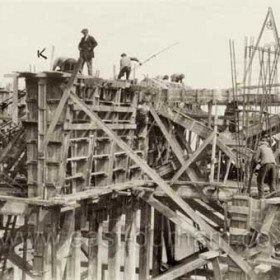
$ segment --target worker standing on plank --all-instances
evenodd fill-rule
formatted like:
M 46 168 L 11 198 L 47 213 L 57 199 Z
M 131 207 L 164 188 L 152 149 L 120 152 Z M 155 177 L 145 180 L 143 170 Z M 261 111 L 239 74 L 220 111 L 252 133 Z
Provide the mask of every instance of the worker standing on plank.
M 80 56 L 83 60 L 83 62 L 81 68 L 82 70 L 85 62 L 87 65 L 88 71 L 88 75 L 92 75 L 92 59 L 94 56 L 94 49 L 98 44 L 94 37 L 90 35 L 88 29 L 85 28 L 80 32 L 84 35 L 80 42 L 78 46 L 80 52 Z
M 264 138 L 259 144 L 258 148 L 254 157 L 255 162 L 260 162 L 261 167 L 258 174 L 257 181 L 258 191 L 259 197 L 260 199 L 264 197 L 264 183 L 266 179 L 270 189 L 270 193 L 275 191 L 275 183 L 276 171 L 275 167 L 276 163 L 274 155 L 272 150 L 268 143 L 266 138 Z
M 121 79 L 125 74 L 126 76 L 126 80 L 129 80 L 129 78 L 131 71 L 131 61 L 135 61 L 139 63 L 139 65 L 142 65 L 138 59 L 134 57 L 128 57 L 124 52 L 122 55 L 121 53 L 120 67 L 120 71 L 118 77 L 118 79 Z

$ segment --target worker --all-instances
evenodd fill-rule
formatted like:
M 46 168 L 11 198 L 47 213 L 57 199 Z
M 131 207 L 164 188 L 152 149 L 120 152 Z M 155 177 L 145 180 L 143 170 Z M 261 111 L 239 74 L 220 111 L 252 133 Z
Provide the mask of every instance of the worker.
M 78 48 L 80 52 L 80 58 L 84 59 L 81 67 L 82 70 L 85 63 L 87 64 L 88 71 L 88 75 L 92 75 L 92 59 L 94 56 L 94 49 L 98 44 L 94 37 L 90 35 L 88 29 L 85 28 L 80 32 L 84 35 L 81 40 L 78 46 Z
M 57 57 L 54 61 L 52 70 L 54 71 L 56 70 L 64 72 L 72 72 L 74 69 L 77 62 L 77 60 L 73 58 Z M 60 69 L 57 69 L 58 68 Z
M 125 74 L 126 76 L 126 80 L 129 80 L 129 78 L 131 71 L 131 61 L 135 61 L 139 63 L 139 65 L 142 65 L 138 59 L 134 57 L 128 57 L 127 54 L 123 53 L 121 54 L 120 65 L 120 71 L 118 75 L 118 79 L 121 79 L 124 75 Z
M 275 165 L 276 163 L 274 155 L 272 150 L 268 143 L 267 138 L 263 138 L 259 143 L 259 144 L 258 148 L 254 157 L 254 161 L 257 163 L 260 162 L 261 167 L 258 174 L 257 181 L 259 199 L 264 197 L 264 185 L 265 179 L 268 184 L 270 189 L 270 193 L 275 191 L 275 182 L 276 172 Z
M 185 75 L 181 73 L 174 73 L 176 74 L 172 74 L 171 77 L 171 81 L 174 82 L 179 83 L 183 83 L 183 79 L 185 78 Z

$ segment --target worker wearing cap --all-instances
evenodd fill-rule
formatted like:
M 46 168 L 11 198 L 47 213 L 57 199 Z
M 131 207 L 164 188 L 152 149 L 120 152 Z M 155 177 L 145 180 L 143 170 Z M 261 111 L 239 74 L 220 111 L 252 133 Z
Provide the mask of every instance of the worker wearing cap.
M 273 152 L 266 139 L 263 139 L 259 144 L 258 148 L 254 157 L 255 162 L 260 162 L 261 166 L 257 179 L 257 184 L 258 188 L 259 198 L 263 198 L 264 196 L 264 183 L 266 179 L 270 189 L 270 193 L 275 191 L 275 180 L 276 172 L 275 165 L 276 163 L 275 158 Z
M 82 70 L 85 62 L 87 65 L 88 71 L 88 75 L 92 75 L 92 59 L 94 56 L 94 49 L 98 44 L 94 37 L 90 35 L 88 29 L 85 28 L 80 32 L 84 35 L 81 40 L 78 46 L 80 52 L 80 56 L 83 60 L 83 62 L 81 68 Z
M 120 71 L 118 77 L 118 79 L 121 79 L 125 74 L 126 76 L 126 80 L 129 80 L 129 78 L 131 71 L 131 61 L 135 61 L 139 63 L 141 66 L 141 64 L 137 58 L 133 57 L 128 57 L 124 52 L 122 55 L 121 53 L 120 67 Z

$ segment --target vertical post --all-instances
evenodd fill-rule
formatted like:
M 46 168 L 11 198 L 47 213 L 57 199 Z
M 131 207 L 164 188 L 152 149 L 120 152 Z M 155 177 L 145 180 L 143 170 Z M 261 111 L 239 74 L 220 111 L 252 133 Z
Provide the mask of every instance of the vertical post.
M 124 273 L 124 280 L 134 280 L 136 279 L 135 275 L 136 261 L 136 229 L 137 215 L 136 217 L 137 211 L 135 206 L 136 202 L 136 201 L 134 197 L 129 197 L 126 206 L 125 232 L 125 240 Z
M 114 63 L 113 68 L 113 80 L 116 80 L 116 66 Z
M 42 151 L 42 145 L 44 141 L 47 128 L 46 106 L 47 83 L 46 79 L 40 79 L 39 81 L 38 98 L 38 151 Z M 45 198 L 45 182 L 46 178 L 45 173 L 46 169 L 45 162 L 46 153 L 46 149 L 45 148 L 42 155 L 38 155 L 38 167 L 37 190 L 37 195 L 43 198 Z
M 210 182 L 214 182 L 214 178 L 215 164 L 216 149 L 217 133 L 217 106 L 215 103 L 215 113 L 214 126 L 214 130 L 215 134 L 213 139 L 212 146 L 211 162 L 210 175 Z
M 80 267 L 81 259 L 81 234 L 79 231 L 75 233 L 71 247 L 72 247 L 71 250 L 72 252 L 70 260 L 67 265 L 69 265 L 69 272 L 71 271 L 67 277 L 67 279 L 72 280 L 80 279 L 81 277 L 81 265 Z
M 141 201 L 141 207 L 140 228 L 140 232 L 141 240 L 139 256 L 139 280 L 145 280 L 149 278 L 150 274 L 150 262 L 151 240 L 151 206 L 146 203 L 147 202 Z
M 120 279 L 120 262 L 121 258 L 120 254 L 121 236 L 121 209 L 120 202 L 116 200 L 113 200 L 112 203 L 109 216 L 109 226 L 110 242 L 108 250 L 108 279 Z
M 96 209 L 92 209 L 92 215 L 89 222 L 89 241 L 88 246 L 89 250 L 88 255 L 88 260 L 89 264 L 88 271 L 88 279 L 95 280 L 101 280 L 101 266 L 102 264 L 100 258 L 98 258 L 99 252 L 99 248 L 102 243 L 102 223 L 100 217 L 100 213 Z
M 50 60 L 50 71 L 52 71 L 54 59 L 55 47 L 53 44 L 52 46 Z
M 163 217 L 161 213 L 160 213 L 156 210 L 154 210 L 154 232 L 153 251 L 153 262 L 152 275 L 155 276 L 159 275 L 160 271 L 161 264 L 162 260 L 162 239 L 163 221 Z
M 13 104 L 12 109 L 13 107 L 12 116 L 12 122 L 17 125 L 18 123 L 18 76 L 16 73 L 13 77 L 13 96 L 12 101 L 13 99 Z
M 208 127 L 211 127 L 212 117 L 212 111 L 213 103 L 211 100 L 208 104 Z

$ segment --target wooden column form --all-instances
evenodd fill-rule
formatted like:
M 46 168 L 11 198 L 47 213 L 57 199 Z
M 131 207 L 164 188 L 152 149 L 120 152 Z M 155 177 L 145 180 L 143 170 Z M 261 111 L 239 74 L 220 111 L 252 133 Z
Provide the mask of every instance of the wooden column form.
M 132 196 L 130 197 L 127 197 L 125 223 L 125 239 L 124 262 L 124 280 L 136 280 L 135 270 L 136 266 L 136 239 L 137 217 L 137 208 L 138 201 Z
M 154 208 L 154 232 L 153 237 L 154 235 L 153 242 L 153 258 L 152 277 L 157 276 L 160 272 L 161 265 L 162 261 L 162 256 L 163 240 L 162 236 L 163 226 L 163 215 L 156 210 Z
M 101 259 L 98 257 L 101 249 L 102 249 L 102 215 L 99 210 L 93 207 L 92 209 L 92 213 L 89 222 L 89 231 L 88 252 L 88 260 L 89 264 L 88 271 L 88 279 L 95 280 L 101 280 L 101 271 L 102 267 Z
M 151 249 L 151 232 L 152 234 L 151 227 L 151 206 L 142 200 L 140 203 L 141 214 L 140 219 L 140 241 L 139 262 L 139 280 L 145 280 L 149 278 L 150 276 L 150 271 Z
M 111 207 L 109 215 L 109 236 L 110 234 L 109 242 L 108 247 L 109 245 L 108 252 L 108 279 L 120 279 L 120 274 L 121 248 L 121 214 L 122 206 L 121 208 L 121 203 L 119 199 L 112 199 L 110 207 Z

